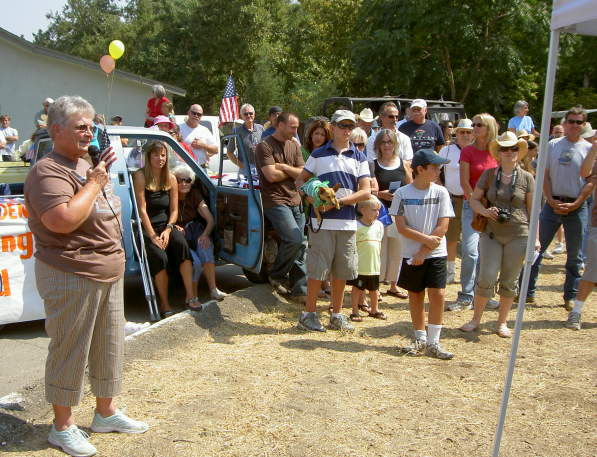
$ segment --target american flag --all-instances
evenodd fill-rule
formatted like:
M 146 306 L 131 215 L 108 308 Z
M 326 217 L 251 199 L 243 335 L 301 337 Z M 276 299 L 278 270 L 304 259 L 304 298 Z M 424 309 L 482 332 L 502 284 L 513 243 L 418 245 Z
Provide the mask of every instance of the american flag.
M 221 104 L 219 116 L 220 121 L 220 125 L 226 122 L 233 122 L 240 117 L 239 116 L 238 95 L 236 91 L 234 81 L 231 75 L 229 75 L 227 81 L 223 98 Z

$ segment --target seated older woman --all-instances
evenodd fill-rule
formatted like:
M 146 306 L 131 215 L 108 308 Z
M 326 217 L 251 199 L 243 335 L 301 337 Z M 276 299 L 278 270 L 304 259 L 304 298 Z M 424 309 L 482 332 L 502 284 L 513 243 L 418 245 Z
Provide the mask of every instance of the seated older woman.
M 104 161 L 93 168 L 82 157 L 86 155 L 93 135 L 94 107 L 82 98 L 77 96 L 61 96 L 49 107 L 48 130 L 53 140 L 53 150 L 32 168 L 25 183 L 26 204 L 29 214 L 29 226 L 35 238 L 35 279 L 46 313 L 45 328 L 50 339 L 45 369 L 45 398 L 53 405 L 54 419 L 48 438 L 49 442 L 71 455 L 94 455 L 97 451 L 88 440 L 89 436 L 75 425 L 71 408 L 83 398 L 85 370 L 88 365 L 91 389 L 96 398 L 96 408 L 91 430 L 97 432 L 143 433 L 149 428 L 147 424 L 129 418 L 115 407 L 113 399 L 121 390 L 124 353 L 124 324 L 123 281 L 125 259 L 120 230 L 120 199 L 114 195 Z
M 181 164 L 172 170 L 178 184 L 178 206 L 179 210 L 176 228 L 185 235 L 193 261 L 193 275 L 192 282 L 194 295 L 198 296 L 198 283 L 202 270 L 205 275 L 212 299 L 221 300 L 228 295 L 218 290 L 216 284 L 213 245 L 209 237 L 214 226 L 214 219 L 199 190 L 191 187 L 196 176 L 186 164 Z
M 192 283 L 192 270 L 191 255 L 184 237 L 181 232 L 175 229 L 174 225 L 178 219 L 178 187 L 176 179 L 169 171 L 168 160 L 168 146 L 160 141 L 152 141 L 145 146 L 145 166 L 133 173 L 133 180 L 135 195 L 143 228 L 145 243 L 150 271 L 160 298 L 160 309 L 162 317 L 167 317 L 173 314 L 168 297 L 168 269 L 178 267 L 183 281 L 186 293 L 185 305 L 192 310 L 200 310 L 201 306 L 198 302 L 197 296 L 193 294 Z

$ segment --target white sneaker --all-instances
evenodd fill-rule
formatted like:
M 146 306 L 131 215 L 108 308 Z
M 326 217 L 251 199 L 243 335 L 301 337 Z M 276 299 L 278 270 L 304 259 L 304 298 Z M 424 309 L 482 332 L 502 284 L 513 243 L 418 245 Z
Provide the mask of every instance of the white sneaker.
M 549 251 L 546 250 L 543 255 L 543 258 L 549 260 L 555 259 L 554 258 L 553 254 Z
M 557 254 L 557 255 L 561 254 L 565 252 L 565 248 L 563 243 L 557 242 L 555 248 L 550 252 L 553 254 Z
M 91 425 L 91 431 L 98 433 L 106 433 L 115 432 L 137 434 L 144 433 L 149 429 L 149 425 L 143 422 L 132 419 L 127 416 L 119 410 L 116 410 L 115 414 L 106 418 L 96 412 Z
M 51 444 L 60 448 L 66 453 L 75 457 L 85 457 L 95 455 L 97 450 L 88 440 L 90 436 L 73 424 L 63 431 L 56 431 L 54 423 L 48 436 L 48 442 Z
M 142 323 L 132 322 L 128 322 L 128 320 L 125 324 L 124 328 L 125 332 L 125 336 L 128 336 L 133 334 L 150 326 L 151 324 L 148 322 Z

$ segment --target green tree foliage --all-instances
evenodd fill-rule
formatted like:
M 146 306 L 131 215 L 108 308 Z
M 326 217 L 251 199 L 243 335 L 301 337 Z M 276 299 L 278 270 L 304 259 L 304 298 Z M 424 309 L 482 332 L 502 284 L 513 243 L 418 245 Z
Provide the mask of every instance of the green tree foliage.
M 175 0 L 130 0 L 124 4 L 117 0 L 70 0 L 61 12 L 51 15 L 49 28 L 34 35 L 36 43 L 96 61 L 106 52 L 111 39 L 121 39 L 127 47 L 124 57 L 117 62 L 118 68 L 183 87 L 187 90 L 188 97 L 176 99 L 177 112 L 183 111 L 190 102 L 200 102 L 209 113 L 217 112 L 227 76 L 233 73 L 242 102 L 251 102 L 263 119 L 269 106 L 277 104 L 296 112 L 303 118 L 317 114 L 325 97 L 340 95 L 365 96 L 395 95 L 456 100 L 465 103 L 468 114 L 485 111 L 493 113 L 503 123 L 510 116 L 514 101 L 527 99 L 538 122 L 543 94 L 549 34 L 550 3 L 542 0 L 425 0 Z M 577 100 L 588 106 L 597 106 L 597 63 L 593 57 L 597 38 L 564 35 L 555 98 L 556 108 L 566 108 Z

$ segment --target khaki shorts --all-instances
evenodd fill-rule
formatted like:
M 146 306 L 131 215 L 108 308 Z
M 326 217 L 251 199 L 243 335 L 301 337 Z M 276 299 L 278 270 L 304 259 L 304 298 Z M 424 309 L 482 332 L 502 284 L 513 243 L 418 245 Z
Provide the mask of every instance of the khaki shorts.
M 356 231 L 332 230 L 321 230 L 314 233 L 310 228 L 307 256 L 306 260 L 307 266 L 307 277 L 311 279 L 322 280 L 328 279 L 330 274 L 332 279 L 349 280 L 355 279 L 357 275 Z
M 585 270 L 582 277 L 582 280 L 594 283 L 597 283 L 597 227 L 590 227 L 585 252 Z
M 450 197 L 455 215 L 455 217 L 449 219 L 449 227 L 446 233 L 446 238 L 447 242 L 457 242 L 460 240 L 462 227 L 461 220 L 462 209 L 464 200 L 463 197 L 457 197 L 450 194 Z

